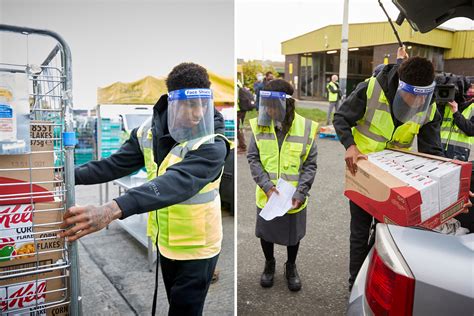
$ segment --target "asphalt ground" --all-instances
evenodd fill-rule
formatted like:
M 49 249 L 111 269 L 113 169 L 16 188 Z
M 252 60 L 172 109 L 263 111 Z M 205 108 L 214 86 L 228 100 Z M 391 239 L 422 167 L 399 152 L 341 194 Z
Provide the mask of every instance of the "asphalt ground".
M 147 260 L 147 249 L 116 223 L 112 223 L 108 229 L 86 236 L 79 240 L 79 251 L 81 278 L 83 315 L 150 315 L 151 311 L 155 281 L 155 274 L 156 264 L 151 273 L 149 272 Z M 234 217 L 223 211 L 223 223 L 224 235 L 222 251 L 217 265 L 220 275 L 218 282 L 210 286 L 204 309 L 204 315 L 234 315 Z M 80 205 L 92 204 L 99 205 L 99 199 L 98 186 L 76 186 L 76 203 Z M 160 270 L 157 315 L 168 315 L 168 305 Z M 110 192 L 110 198 L 117 196 L 118 192 L 116 186 L 112 186 Z
M 297 260 L 297 265 L 303 286 L 300 292 L 289 292 L 283 273 L 286 260 L 286 247 L 275 245 L 276 270 L 274 287 L 270 288 L 262 288 L 259 283 L 265 260 L 258 240 L 255 236 L 256 208 L 255 203 L 255 183 L 252 178 L 245 155 L 238 155 L 238 209 L 237 213 L 238 229 L 238 279 L 237 283 L 238 293 L 237 301 L 238 315 L 344 315 L 348 298 L 349 232 L 349 222 L 350 218 L 348 200 L 343 194 L 344 184 L 344 147 L 336 140 L 318 138 L 318 169 L 315 181 L 310 193 L 307 215 L 307 227 L 306 236 L 302 239 Z M 251 134 L 247 131 L 246 135 L 247 143 Z M 315 106 L 310 101 L 305 106 Z M 324 104 L 319 106 L 324 110 Z

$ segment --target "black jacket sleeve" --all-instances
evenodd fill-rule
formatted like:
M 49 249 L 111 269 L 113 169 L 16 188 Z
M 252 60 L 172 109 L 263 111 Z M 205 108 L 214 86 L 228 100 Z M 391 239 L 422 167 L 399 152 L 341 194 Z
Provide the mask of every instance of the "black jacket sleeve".
M 351 128 L 356 126 L 358 120 L 362 119 L 365 113 L 366 109 L 367 98 L 366 94 L 368 82 L 360 82 L 353 92 L 347 97 L 334 115 L 333 124 L 339 139 L 346 149 L 355 144 Z
M 328 85 L 328 87 L 331 93 L 339 93 L 340 90 L 338 88 L 334 88 L 332 85 Z
M 130 137 L 121 147 L 118 151 L 107 158 L 99 161 L 93 161 L 75 168 L 75 184 L 95 184 L 108 182 L 130 174 L 144 166 L 144 159 L 138 141 L 136 133 L 138 129 L 134 129 L 131 133 Z
M 417 138 L 418 152 L 439 156 L 443 157 L 445 156 L 441 145 L 440 130 L 442 119 L 440 114 L 437 109 L 433 120 L 425 124 L 420 128 Z
M 468 136 L 474 136 L 474 117 L 473 117 L 469 120 L 464 117 L 458 110 L 457 112 L 453 114 L 454 124 L 455 122 L 456 126 Z
M 190 198 L 196 194 L 205 186 L 219 177 L 222 171 L 223 166 L 229 149 L 227 144 L 222 138 L 217 138 L 213 144 L 205 144 L 196 150 L 188 152 L 182 161 L 171 166 L 167 170 L 164 174 L 140 186 L 129 190 L 122 196 L 114 198 L 122 211 L 122 219 L 134 214 L 142 213 L 162 208 L 182 202 Z

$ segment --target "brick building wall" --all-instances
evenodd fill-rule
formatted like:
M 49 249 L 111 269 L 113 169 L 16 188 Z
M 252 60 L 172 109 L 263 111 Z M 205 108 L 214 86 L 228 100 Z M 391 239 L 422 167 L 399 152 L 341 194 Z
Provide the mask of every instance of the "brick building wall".
M 444 60 L 444 71 L 458 75 L 470 76 L 474 76 L 474 59 L 451 59 L 449 60 Z
M 374 49 L 373 54 L 373 70 L 378 64 L 383 64 L 385 54 L 389 54 L 389 63 L 396 63 L 396 58 L 397 54 L 398 44 L 386 44 L 388 45 L 384 45 L 374 46 L 373 49 Z

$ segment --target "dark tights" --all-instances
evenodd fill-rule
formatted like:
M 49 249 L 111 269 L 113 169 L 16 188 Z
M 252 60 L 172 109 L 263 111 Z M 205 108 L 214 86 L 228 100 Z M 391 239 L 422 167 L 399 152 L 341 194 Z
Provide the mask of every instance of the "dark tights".
M 274 243 L 268 242 L 260 238 L 262 249 L 264 253 L 266 260 L 270 260 L 274 259 Z M 287 262 L 291 263 L 295 263 L 299 247 L 299 241 L 296 245 L 288 246 L 287 247 Z

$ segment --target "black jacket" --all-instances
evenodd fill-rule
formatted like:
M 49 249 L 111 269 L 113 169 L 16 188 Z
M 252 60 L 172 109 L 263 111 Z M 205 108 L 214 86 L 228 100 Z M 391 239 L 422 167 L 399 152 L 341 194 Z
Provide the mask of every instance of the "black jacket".
M 352 133 L 351 128 L 357 125 L 357 121 L 363 118 L 367 107 L 367 94 L 366 96 L 368 82 L 361 82 L 342 104 L 337 112 L 335 113 L 333 123 L 338 136 L 342 143 L 346 149 L 355 143 Z M 444 156 L 441 144 L 440 135 L 441 116 L 437 110 L 434 119 L 421 127 L 417 136 L 418 146 L 418 151 L 424 153 L 440 156 Z M 391 64 L 384 67 L 377 76 L 377 80 L 381 86 L 389 103 L 392 104 L 397 91 L 399 82 L 398 71 L 398 65 Z M 402 125 L 394 116 L 392 111 L 392 117 L 395 127 Z
M 123 213 L 122 219 L 134 214 L 142 213 L 162 208 L 182 202 L 197 194 L 204 186 L 218 178 L 220 174 L 229 150 L 227 143 L 218 136 L 213 144 L 203 144 L 199 149 L 188 152 L 183 160 L 168 168 L 164 174 L 138 187 L 129 190 L 123 195 L 115 199 Z M 137 129 L 133 129 L 130 137 L 117 152 L 105 159 L 90 162 L 75 169 L 75 178 L 76 184 L 94 184 L 108 182 L 130 174 L 144 166 L 144 158 L 137 139 Z M 155 162 L 159 166 L 169 152 L 177 143 L 169 134 L 167 120 L 167 110 L 168 106 L 167 95 L 163 95 L 154 107 L 153 120 L 152 124 L 154 155 Z M 224 120 L 221 114 L 215 110 L 214 117 L 215 133 L 224 134 Z

